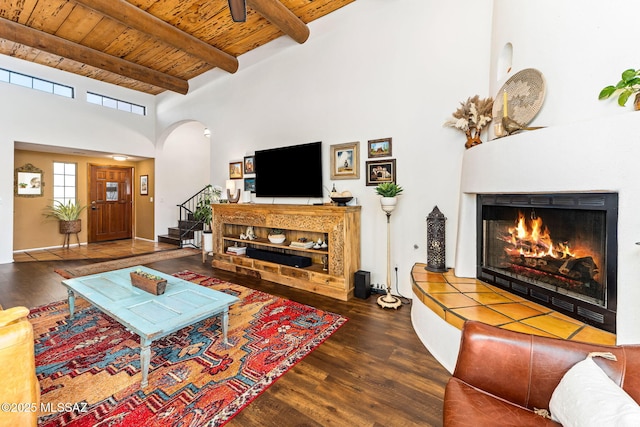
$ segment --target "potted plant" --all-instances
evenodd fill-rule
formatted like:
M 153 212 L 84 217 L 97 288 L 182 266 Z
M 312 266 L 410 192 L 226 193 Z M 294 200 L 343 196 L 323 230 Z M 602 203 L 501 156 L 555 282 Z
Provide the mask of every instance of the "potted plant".
M 394 209 L 397 202 L 397 196 L 404 191 L 402 187 L 393 182 L 384 182 L 375 187 L 375 190 L 378 195 L 382 196 L 380 201 L 382 208 L 385 212 L 390 212 Z
M 86 210 L 86 205 L 82 206 L 70 200 L 65 204 L 55 199 L 53 204 L 46 207 L 45 216 L 55 218 L 59 220 L 59 231 L 61 234 L 76 233 L 80 232 L 81 228 L 81 222 L 80 215 L 85 208 Z
M 273 228 L 268 235 L 268 240 L 272 243 L 280 244 L 284 242 L 286 239 L 286 237 L 283 230 L 278 228 Z
M 395 197 L 403 191 L 402 187 L 392 182 L 384 182 L 375 187 L 376 193 L 384 197 Z
M 635 110 L 640 110 L 640 70 L 628 69 L 622 72 L 621 79 L 615 86 L 607 86 L 600 91 L 599 98 L 600 100 L 607 99 L 616 93 L 618 93 L 618 105 L 625 106 L 627 101 L 631 95 L 635 94 Z
M 212 213 L 211 204 L 220 200 L 221 194 L 221 188 L 208 185 L 203 191 L 198 200 L 194 214 L 194 219 L 203 223 L 205 230 L 211 230 Z
M 196 205 L 196 208 L 193 215 L 195 220 L 203 223 L 203 250 L 206 252 L 213 252 L 212 225 L 212 213 L 211 204 L 220 200 L 221 194 L 221 188 L 208 185 L 202 193 Z

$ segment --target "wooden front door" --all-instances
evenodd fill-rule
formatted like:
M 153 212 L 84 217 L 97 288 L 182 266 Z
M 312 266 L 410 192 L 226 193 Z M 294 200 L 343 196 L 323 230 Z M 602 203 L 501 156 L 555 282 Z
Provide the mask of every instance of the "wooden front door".
M 90 165 L 90 181 L 89 186 L 90 200 L 88 216 L 88 239 L 89 243 L 111 240 L 132 238 L 132 167 L 104 166 Z

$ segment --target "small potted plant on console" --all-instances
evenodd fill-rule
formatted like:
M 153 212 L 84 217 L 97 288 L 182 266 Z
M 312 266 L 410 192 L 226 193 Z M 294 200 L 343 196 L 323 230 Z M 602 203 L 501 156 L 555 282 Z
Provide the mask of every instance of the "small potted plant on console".
M 270 232 L 268 236 L 268 240 L 272 243 L 279 244 L 283 243 L 286 239 L 283 229 L 273 228 Z

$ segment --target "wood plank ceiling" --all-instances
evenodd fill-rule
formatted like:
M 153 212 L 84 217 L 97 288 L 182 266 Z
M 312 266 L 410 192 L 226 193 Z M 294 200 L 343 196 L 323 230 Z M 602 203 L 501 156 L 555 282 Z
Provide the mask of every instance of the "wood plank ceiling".
M 290 37 L 299 43 L 304 43 L 309 35 L 308 23 L 332 12 L 355 0 L 246 0 L 247 10 L 246 22 L 233 22 L 226 0 L 0 0 L 0 53 L 155 95 L 167 90 L 183 94 L 188 93 L 188 80 L 216 67 L 231 73 L 238 69 L 238 56 L 284 35 Z

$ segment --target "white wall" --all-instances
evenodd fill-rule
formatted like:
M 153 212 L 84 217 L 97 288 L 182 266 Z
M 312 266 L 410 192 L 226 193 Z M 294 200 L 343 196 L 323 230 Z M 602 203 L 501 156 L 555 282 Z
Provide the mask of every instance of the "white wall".
M 546 81 L 546 97 L 542 109 L 531 125 L 540 126 L 553 126 L 585 121 L 611 115 L 622 114 L 632 109 L 632 99 L 626 108 L 618 107 L 615 100 L 598 101 L 598 94 L 603 87 L 617 83 L 623 70 L 640 67 L 640 54 L 628 46 L 638 36 L 634 27 L 615 17 L 620 12 L 636 6 L 636 2 L 629 0 L 612 0 L 607 2 L 570 0 L 559 1 L 549 0 L 495 0 L 491 47 L 491 65 L 490 93 L 496 93 L 508 77 L 525 68 L 536 68 L 542 72 Z M 513 44 L 513 55 L 512 72 L 502 80 L 496 79 L 499 72 L 496 65 L 503 47 L 507 43 Z
M 75 87 L 75 100 L 7 83 L 0 82 L 0 120 L 0 222 L 0 263 L 12 263 L 13 221 L 14 141 L 51 146 L 85 149 L 154 158 L 155 126 L 155 97 L 50 68 L 0 54 L 0 67 L 54 82 Z M 85 101 L 87 90 L 148 107 L 146 117 L 89 104 Z
M 210 139 L 204 136 L 204 126 L 200 123 L 191 121 L 177 124 L 160 136 L 157 145 L 155 163 L 156 173 L 156 198 L 155 213 L 156 235 L 167 234 L 167 227 L 174 227 L 178 225 L 179 210 L 177 206 L 209 184 L 211 143 Z
M 392 218 L 393 265 L 397 265 L 401 294 L 411 296 L 409 272 L 414 262 L 426 262 L 426 217 L 436 204 L 448 218 L 448 259 L 453 263 L 461 159 L 464 151 L 464 134 L 441 125 L 464 99 L 475 94 L 486 97 L 492 1 L 359 0 L 309 25 L 312 34 L 304 46 L 282 38 L 240 57 L 240 70 L 233 76 L 214 71 L 191 82 L 192 89 L 187 96 L 163 94 L 158 97 L 158 127 L 160 131 L 184 119 L 195 119 L 212 129 L 211 183 L 223 186 L 228 174 L 228 163 L 260 149 L 323 140 L 324 180 L 326 187 L 331 188 L 329 177 L 329 145 L 360 140 L 361 160 L 360 180 L 335 180 L 338 190 L 351 190 L 362 207 L 362 269 L 371 271 L 372 282 L 385 283 L 386 250 L 385 217 L 372 187 L 365 186 L 365 168 L 367 140 L 392 137 L 393 157 L 397 159 L 397 182 L 406 189 Z M 268 203 L 287 203 L 286 199 L 257 201 Z M 294 200 L 297 204 L 318 201 Z

